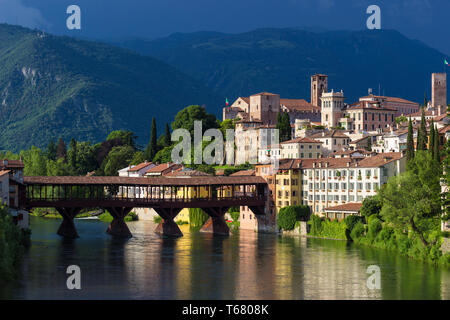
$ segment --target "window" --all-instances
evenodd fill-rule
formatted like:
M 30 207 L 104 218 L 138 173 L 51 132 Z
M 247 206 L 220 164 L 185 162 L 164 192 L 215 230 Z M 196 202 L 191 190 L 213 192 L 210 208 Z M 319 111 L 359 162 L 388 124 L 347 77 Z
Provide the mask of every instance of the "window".
M 342 186 L 342 190 L 345 190 L 346 188 L 346 183 L 342 183 L 341 186 Z
M 342 195 L 341 197 L 341 201 L 346 201 L 346 195 Z
M 361 183 L 359 183 L 357 184 L 358 190 L 362 190 L 363 188 L 363 184 Z
M 354 201 L 355 198 L 354 195 L 350 195 L 349 197 L 349 201 Z
M 371 183 L 366 183 L 366 190 L 371 190 Z
M 285 197 L 289 197 L 289 191 L 285 191 Z

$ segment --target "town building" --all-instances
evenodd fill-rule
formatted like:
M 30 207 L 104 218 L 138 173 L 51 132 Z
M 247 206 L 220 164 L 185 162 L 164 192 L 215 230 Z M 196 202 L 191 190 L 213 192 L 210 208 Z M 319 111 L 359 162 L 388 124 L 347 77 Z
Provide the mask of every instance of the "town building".
M 367 102 L 380 104 L 378 105 L 383 108 L 395 109 L 394 118 L 402 115 L 407 115 L 412 114 L 419 111 L 420 106 L 418 103 L 414 102 L 401 98 L 395 97 L 382 96 L 370 94 L 367 96 L 362 97 L 358 100 L 361 102 L 365 101 Z
M 362 132 L 375 131 L 378 129 L 386 128 L 395 125 L 395 115 L 397 111 L 395 108 L 384 106 L 382 106 L 380 102 L 376 101 L 367 101 L 363 100 L 358 102 L 351 105 L 346 109 L 345 114 L 346 115 L 353 120 L 352 129 L 356 132 Z
M 326 92 L 322 93 L 321 100 L 322 101 L 321 106 L 321 124 L 327 128 L 341 127 L 340 120 L 343 116 L 344 108 L 345 107 L 344 102 L 345 99 L 343 91 L 339 92 L 334 92 L 333 90 L 330 92 Z
M 144 176 L 147 171 L 151 168 L 155 167 L 157 165 L 153 163 L 145 161 L 146 162 L 141 163 L 137 165 L 132 165 L 122 169 L 118 171 L 120 177 L 140 177 Z
M 321 97 L 324 92 L 328 92 L 328 76 L 323 74 L 314 74 L 316 75 L 311 76 L 311 104 L 315 106 L 321 107 L 322 105 Z
M 322 152 L 324 156 L 328 156 L 331 153 L 337 152 L 337 151 L 348 148 L 350 141 L 349 136 L 345 134 L 343 130 L 329 130 L 327 131 L 323 131 L 319 133 L 309 136 L 309 138 L 322 142 Z
M 304 138 L 298 138 L 280 143 L 281 147 L 281 159 L 291 159 L 302 158 L 300 159 L 309 158 L 318 158 L 322 157 L 322 146 L 323 142 L 306 137 Z
M 275 183 L 271 189 L 274 202 L 278 212 L 282 207 L 301 204 L 308 205 L 314 214 L 324 215 L 326 209 L 349 203 L 362 203 L 364 198 L 375 195 L 378 189 L 391 177 L 405 171 L 406 160 L 403 154 L 399 152 L 378 154 L 368 157 L 351 157 L 308 159 L 284 159 L 280 161 L 275 177 L 270 176 L 271 180 L 275 179 Z M 262 176 L 262 169 L 268 166 L 257 165 L 256 174 Z
M 433 108 L 442 110 L 440 109 L 444 108 L 444 111 L 447 107 L 447 84 L 446 82 L 447 78 L 447 74 L 445 73 L 432 73 L 432 101 L 431 103 Z
M 0 204 L 6 205 L 15 222 L 16 222 L 18 226 L 25 229 L 29 227 L 29 213 L 19 206 L 20 186 L 23 185 L 23 177 L 24 163 L 20 160 L 12 160 L 4 159 L 0 161 Z

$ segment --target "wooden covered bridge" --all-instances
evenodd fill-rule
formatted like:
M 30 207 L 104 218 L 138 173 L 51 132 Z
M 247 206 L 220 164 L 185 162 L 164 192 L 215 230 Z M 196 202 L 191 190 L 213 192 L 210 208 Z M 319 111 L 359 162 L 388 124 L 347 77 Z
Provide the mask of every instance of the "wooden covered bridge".
M 220 177 L 154 177 L 150 178 L 138 177 L 80 177 L 76 176 L 36 177 L 24 177 L 24 185 L 20 192 L 20 206 L 30 210 L 34 208 L 55 208 L 63 218 L 58 234 L 64 237 L 73 238 L 78 237 L 74 222 L 76 215 L 84 208 L 104 208 L 112 215 L 113 220 L 106 231 L 111 235 L 121 237 L 130 237 L 131 233 L 124 221 L 125 216 L 134 208 L 153 208 L 161 217 L 163 222 L 157 227 L 156 231 L 166 236 L 182 236 L 181 231 L 173 220 L 183 208 L 201 208 L 212 218 L 212 233 L 229 235 L 229 229 L 224 219 L 224 215 L 231 206 L 247 206 L 257 215 L 263 215 L 268 193 L 267 184 L 263 178 L 252 176 Z

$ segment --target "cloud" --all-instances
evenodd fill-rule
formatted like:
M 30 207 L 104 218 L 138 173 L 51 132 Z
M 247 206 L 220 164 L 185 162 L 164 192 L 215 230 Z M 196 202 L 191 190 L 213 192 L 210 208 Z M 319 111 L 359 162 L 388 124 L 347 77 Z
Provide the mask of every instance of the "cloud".
M 16 24 L 31 28 L 47 29 L 50 25 L 44 18 L 39 10 L 35 8 L 29 7 L 23 4 L 21 0 L 0 0 L 0 23 Z

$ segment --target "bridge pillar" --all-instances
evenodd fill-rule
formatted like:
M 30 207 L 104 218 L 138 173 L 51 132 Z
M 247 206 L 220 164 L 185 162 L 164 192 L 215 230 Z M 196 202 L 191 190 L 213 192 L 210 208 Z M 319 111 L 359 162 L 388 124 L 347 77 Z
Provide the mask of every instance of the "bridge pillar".
M 108 227 L 106 232 L 114 237 L 127 238 L 133 237 L 127 225 L 123 219 L 128 215 L 132 208 L 118 207 L 110 207 L 105 209 L 110 213 L 113 218 L 113 220 Z
M 74 223 L 74 219 L 77 214 L 81 211 L 81 208 L 56 208 L 56 209 L 61 216 L 62 216 L 63 220 L 57 232 L 57 234 L 65 238 L 67 238 L 74 239 L 79 237 L 79 236 L 75 227 Z
M 230 232 L 229 228 L 225 221 L 224 216 L 228 209 L 228 207 L 213 207 L 209 208 L 202 208 L 210 217 L 210 219 L 206 221 L 204 225 L 200 231 L 205 232 L 213 233 L 215 235 L 224 235 L 229 236 Z
M 164 236 L 175 237 L 182 237 L 183 235 L 177 224 L 173 220 L 178 214 L 182 209 L 180 208 L 154 208 L 155 211 L 160 215 L 163 220 L 154 231 L 159 234 Z

